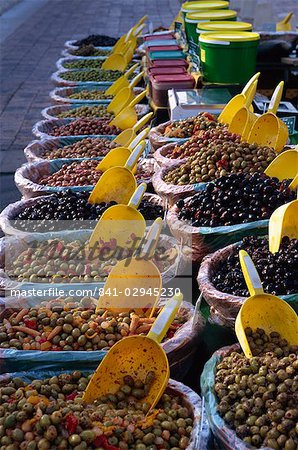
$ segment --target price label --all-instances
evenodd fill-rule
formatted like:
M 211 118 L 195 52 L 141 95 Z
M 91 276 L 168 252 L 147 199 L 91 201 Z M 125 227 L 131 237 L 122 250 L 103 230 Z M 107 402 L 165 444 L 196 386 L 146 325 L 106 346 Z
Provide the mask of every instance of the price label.
M 289 134 L 290 135 L 294 134 L 295 130 L 296 118 L 295 116 L 292 116 L 288 117 L 284 117 L 280 119 L 286 124 L 288 128 Z

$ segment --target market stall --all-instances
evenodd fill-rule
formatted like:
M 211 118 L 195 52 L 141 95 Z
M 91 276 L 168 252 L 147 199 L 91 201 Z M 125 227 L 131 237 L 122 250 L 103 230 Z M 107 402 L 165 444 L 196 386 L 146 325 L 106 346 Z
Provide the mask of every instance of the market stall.
M 145 15 L 119 39 L 94 34 L 78 41 L 67 41 L 51 78 L 55 88 L 50 94 L 50 103 L 32 130 L 35 139 L 23 150 L 28 162 L 16 170 L 15 183 L 23 198 L 0 213 L 0 225 L 6 237 L 0 239 L 0 447 L 9 450 L 22 449 L 177 450 L 248 449 L 256 448 L 297 450 L 298 296 L 297 272 L 298 238 L 298 148 L 294 148 L 295 134 L 288 112 L 297 114 L 294 106 L 282 101 L 285 80 L 279 80 L 269 99 L 259 92 L 258 51 L 263 35 L 254 31 L 250 23 L 240 22 L 227 1 L 194 1 L 183 3 L 180 13 L 169 30 L 147 33 Z

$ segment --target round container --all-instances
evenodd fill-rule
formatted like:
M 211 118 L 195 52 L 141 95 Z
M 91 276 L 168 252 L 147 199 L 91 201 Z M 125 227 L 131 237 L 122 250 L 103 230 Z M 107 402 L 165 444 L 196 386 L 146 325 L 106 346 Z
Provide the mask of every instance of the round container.
M 213 83 L 244 84 L 248 81 L 255 72 L 256 66 L 257 47 L 259 43 L 260 37 L 258 33 L 241 31 L 243 32 L 230 32 L 204 33 L 200 35 L 199 39 L 201 67 L 204 79 L 207 82 Z
M 181 9 L 183 16 L 184 20 L 185 19 L 185 15 L 188 13 L 200 11 L 213 10 L 228 9 L 229 7 L 229 1 L 225 1 L 219 0 L 215 1 L 211 0 L 210 1 L 206 1 L 202 0 L 204 1 L 191 1 L 183 3 Z
M 207 21 L 214 21 L 212 20 L 221 21 L 226 21 L 224 20 L 232 21 L 236 21 L 237 16 L 237 12 L 233 10 L 224 9 L 220 10 L 219 8 L 215 10 L 210 10 L 194 12 L 186 13 L 185 20 L 185 31 L 188 42 L 193 42 L 198 45 L 198 36 L 196 30 L 199 23 Z

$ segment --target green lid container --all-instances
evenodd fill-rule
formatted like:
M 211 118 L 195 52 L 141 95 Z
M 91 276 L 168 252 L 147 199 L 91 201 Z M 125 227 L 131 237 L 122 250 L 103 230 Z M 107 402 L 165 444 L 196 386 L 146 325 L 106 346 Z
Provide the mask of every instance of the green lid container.
M 260 38 L 259 33 L 242 31 L 236 32 L 230 32 L 207 33 L 203 33 L 199 35 L 200 55 L 201 67 L 204 79 L 204 81 L 212 83 L 229 84 L 245 84 L 251 77 L 255 73 L 256 65 L 257 48 L 259 43 Z
M 199 23 L 207 21 L 209 22 L 214 20 L 219 21 L 236 21 L 237 16 L 237 12 L 233 10 L 224 9 L 220 10 L 216 10 L 202 11 L 197 12 L 187 13 L 185 17 L 185 31 L 188 42 L 193 42 L 198 45 L 198 38 L 196 30 Z

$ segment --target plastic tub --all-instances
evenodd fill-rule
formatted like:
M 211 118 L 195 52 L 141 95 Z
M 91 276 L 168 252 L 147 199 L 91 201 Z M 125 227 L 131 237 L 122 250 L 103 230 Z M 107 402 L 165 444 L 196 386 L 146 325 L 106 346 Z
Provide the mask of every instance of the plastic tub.
M 149 46 L 147 49 L 148 52 L 163 51 L 177 51 L 181 50 L 181 47 L 178 45 L 171 45 L 167 46 L 163 45 L 156 45 L 152 46 Z
M 198 42 L 198 36 L 196 30 L 199 23 L 206 21 L 218 20 L 223 21 L 227 20 L 232 21 L 236 21 L 237 12 L 232 10 L 216 10 L 212 11 L 203 11 L 187 13 L 185 19 L 185 31 L 188 42 L 194 42 L 196 45 Z
M 157 60 L 153 60 L 150 65 L 150 68 L 161 67 L 182 67 L 187 68 L 188 66 L 188 62 L 184 59 L 171 60 L 161 59 L 155 59 Z
M 245 84 L 255 72 L 256 66 L 257 49 L 260 37 L 257 32 L 229 32 L 207 33 L 201 34 L 199 39 L 200 47 L 200 53 L 201 67 L 204 79 L 207 82 L 216 83 Z
M 184 66 L 178 67 L 172 66 L 174 67 L 153 67 L 148 69 L 148 74 L 151 75 L 161 75 L 168 74 L 166 75 L 179 74 L 186 73 L 186 69 Z
M 229 1 L 215 1 L 209 0 L 211 1 L 192 1 L 183 3 L 181 9 L 183 15 L 184 21 L 185 19 L 185 15 L 188 13 L 199 11 L 219 10 L 224 9 L 228 9 L 229 7 Z
M 162 40 L 169 40 L 174 39 L 174 34 L 172 33 L 161 34 L 157 33 L 157 34 L 148 35 L 144 37 L 144 41 Z
M 148 56 L 150 61 L 159 60 L 161 59 L 168 60 L 185 59 L 185 55 L 183 51 L 179 50 L 175 51 L 160 51 L 148 52 Z
M 150 78 L 152 89 L 152 100 L 156 106 L 165 107 L 168 105 L 168 89 L 193 89 L 195 85 L 195 81 L 193 77 L 189 74 L 185 73 L 186 74 L 161 75 L 152 75 Z

